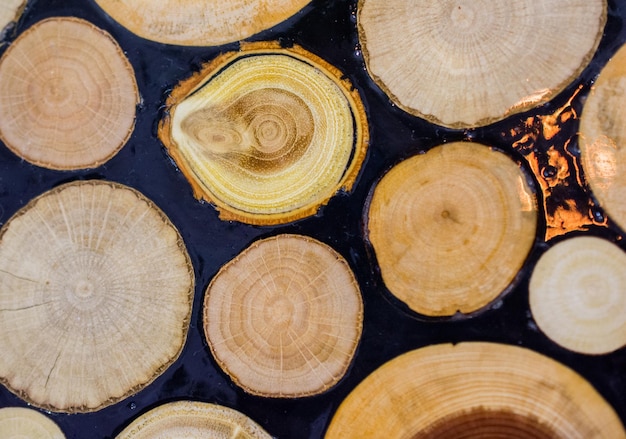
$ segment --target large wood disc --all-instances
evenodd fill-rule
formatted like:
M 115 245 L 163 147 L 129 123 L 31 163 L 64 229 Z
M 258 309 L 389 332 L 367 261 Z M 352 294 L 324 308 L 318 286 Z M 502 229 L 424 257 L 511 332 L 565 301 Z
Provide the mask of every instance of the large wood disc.
M 368 72 L 393 101 L 405 110 L 440 125 L 456 128 L 481 126 L 549 101 L 574 80 L 589 63 L 602 37 L 607 15 L 607 0 L 534 1 L 484 0 L 358 0 L 358 21 L 359 35 Z
M 168 439 L 177 438 L 210 439 L 271 439 L 270 435 L 261 427 L 245 415 L 233 409 L 215 404 L 206 403 L 195 401 L 178 401 L 159 406 L 138 417 L 118 435 L 115 439 Z
M 516 163 L 504 154 L 479 144 L 459 142 L 437 146 L 426 153 L 404 160 L 389 171 L 376 186 L 368 210 L 367 236 L 373 247 L 385 284 L 392 294 L 407 304 L 413 310 L 426 316 L 451 316 L 458 312 L 467 314 L 485 307 L 503 292 L 512 282 L 525 261 L 535 239 L 537 220 L 537 209 L 535 196 L 524 173 Z
M 115 20 L 132 32 L 146 39 L 168 44 L 205 46 L 220 45 L 244 39 L 269 28 L 291 17 L 308 4 L 310 0 L 189 0 L 160 0 L 156 2 L 149 0 L 95 0 L 98 5 Z
M 7 388 L 33 405 L 53 411 L 86 412 L 97 410 L 133 394 L 154 380 L 179 356 L 186 338 L 194 289 L 193 269 L 180 235 L 162 211 L 137 191 L 119 184 L 99 181 L 80 181 L 57 187 L 33 200 L 11 218 L 0 231 L 0 376 L 0 380 Z
M 585 177 L 600 205 L 617 225 L 626 230 L 626 150 L 626 46 L 620 49 L 606 65 L 600 73 L 584 105 L 580 123 L 579 144 L 582 165 Z
M 600 238 L 589 236 L 580 236 L 560 242 L 543 254 L 533 271 L 529 286 L 529 297 L 532 314 L 540 329 L 551 339 L 558 344 L 573 351 L 588 354 L 605 354 L 626 346 L 626 254 L 618 246 Z
M 511 439 L 624 439 L 626 433 L 615 411 L 584 378 L 565 366 L 545 356 L 520 347 L 488 343 L 463 343 L 458 345 L 434 345 L 406 353 L 386 363 L 361 382 L 339 406 L 326 433 L 325 439 L 340 439 L 351 437 L 363 439 L 380 437 L 428 439 L 450 438 Z
M 362 331 L 363 307 L 358 284 L 347 262 L 331 248 L 311 238 L 298 235 L 279 235 L 255 243 L 222 268 L 208 287 L 204 303 L 204 329 L 211 351 L 220 365 L 236 383 L 250 393 L 271 397 L 299 397 L 321 393 L 335 384 L 342 378 L 352 359 Z
M 17 155 L 34 164 L 48 168 L 64 170 L 96 167 L 109 159 L 123 147 L 134 128 L 136 105 L 140 101 L 132 67 L 117 43 L 109 34 L 84 20 L 71 17 L 55 17 L 36 23 L 15 40 L 0 59 L 0 138 Z
M 197 197 L 214 203 L 220 212 L 220 218 L 261 225 L 287 223 L 313 214 L 340 190 L 350 191 L 366 154 L 368 142 L 367 119 L 358 93 L 337 69 L 314 55 L 296 46 L 285 49 L 274 43 L 257 43 L 244 46 L 242 51 L 224 54 L 204 67 L 202 71 L 182 82 L 173 90 L 167 101 L 168 111 L 159 126 L 159 136 L 176 162 L 191 184 Z

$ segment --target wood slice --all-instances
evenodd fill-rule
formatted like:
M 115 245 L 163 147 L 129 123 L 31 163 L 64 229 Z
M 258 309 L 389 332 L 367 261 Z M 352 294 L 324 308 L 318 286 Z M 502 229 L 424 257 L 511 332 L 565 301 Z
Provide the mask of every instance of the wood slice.
M 20 157 L 39 166 L 62 170 L 96 167 L 108 160 L 122 148 L 134 128 L 136 106 L 139 101 L 138 91 L 132 67 L 117 43 L 109 34 L 84 20 L 71 17 L 55 17 L 38 22 L 19 36 L 0 58 L 0 136 L 7 147 Z
M 242 47 L 242 51 L 224 54 L 207 65 L 198 73 L 177 85 L 167 100 L 167 111 L 159 127 L 159 136 L 193 188 L 196 197 L 214 203 L 220 211 L 220 218 L 260 225 L 281 224 L 312 215 L 340 190 L 350 191 L 365 157 L 368 142 L 367 119 L 358 93 L 337 69 L 316 56 L 296 46 L 286 49 L 275 43 L 256 43 Z
M 59 427 L 50 419 L 44 415 L 32 409 L 17 407 L 6 407 L 0 409 L 0 434 L 3 439 L 65 439 L 65 436 Z
M 18 19 L 26 4 L 26 0 L 3 0 L 0 4 L 0 41 L 4 38 L 6 32 L 10 24 L 15 22 Z
M 626 84 L 626 47 L 622 47 L 605 66 L 598 77 L 584 105 L 580 123 L 579 142 L 581 161 L 585 177 L 600 205 L 622 230 L 626 230 L 626 172 L 625 168 L 626 160 Z
M 0 231 L 0 335 L 0 380 L 8 389 L 35 406 L 59 412 L 91 412 L 112 404 L 140 390 L 154 380 L 179 356 L 186 338 L 194 290 L 193 268 L 179 233 L 161 210 L 137 191 L 119 184 L 99 181 L 79 181 L 52 189 L 32 201 L 10 219 Z
M 347 262 L 331 248 L 311 238 L 298 235 L 278 235 L 255 243 L 222 268 L 208 287 L 204 303 L 204 324 L 205 334 L 212 352 L 217 361 L 236 383 L 249 393 L 270 397 L 300 397 L 322 393 L 340 380 L 348 368 L 356 349 L 362 331 L 363 307 L 358 284 Z
M 291 17 L 308 4 L 310 0 L 189 0 L 160 0 L 156 2 L 149 0 L 95 0 L 98 5 L 115 20 L 132 32 L 146 39 L 168 44 L 205 46 L 220 45 L 244 39 L 269 28 Z
M 570 350 L 586 354 L 606 354 L 626 346 L 626 254 L 618 246 L 600 238 L 588 236 L 580 236 L 560 242 L 543 254 L 533 271 L 529 286 L 529 297 L 532 314 L 540 329 L 556 343 Z
M 535 240 L 537 221 L 536 199 L 525 174 L 517 164 L 504 154 L 479 144 L 463 142 L 440 145 L 425 153 L 404 160 L 389 171 L 375 187 L 367 213 L 367 238 L 372 244 L 385 284 L 391 293 L 415 311 L 426 316 L 451 316 L 458 312 L 467 314 L 485 307 L 500 295 L 513 281 L 522 267 Z
M 462 0 L 358 0 L 358 31 L 368 72 L 395 103 L 408 112 L 443 126 L 461 128 L 485 125 L 515 113 L 522 112 L 553 98 L 575 79 L 589 63 L 602 37 L 607 15 L 607 0 L 573 0 L 565 3 L 556 1 Z
M 326 433 L 325 439 L 340 439 L 351 437 L 363 439 L 384 437 L 424 439 L 428 438 L 533 439 L 624 439 L 626 433 L 615 411 L 584 378 L 565 366 L 545 356 L 520 347 L 488 343 L 462 343 L 455 346 L 447 344 L 430 346 L 406 353 L 384 364 L 357 386 L 339 406 Z
M 271 439 L 270 435 L 257 424 L 242 413 L 224 406 L 194 401 L 178 401 L 159 406 L 138 417 L 118 435 L 115 439 L 163 439 L 182 438 L 205 439 Z

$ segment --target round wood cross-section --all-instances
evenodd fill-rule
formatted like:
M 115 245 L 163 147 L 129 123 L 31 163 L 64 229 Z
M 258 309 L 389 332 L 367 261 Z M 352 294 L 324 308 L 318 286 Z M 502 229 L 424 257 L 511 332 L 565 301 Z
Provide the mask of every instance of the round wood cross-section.
M 524 348 L 499 344 L 470 342 L 457 345 L 433 345 L 406 353 L 384 364 L 358 385 L 340 405 L 332 420 L 326 433 L 325 439 L 359 438 L 363 439 L 384 437 L 395 438 L 437 439 L 442 438 L 485 439 L 625 439 L 626 433 L 615 411 L 585 379 L 567 367 L 543 355 Z
M 586 179 L 600 205 L 622 230 L 626 230 L 626 150 L 626 83 L 626 46 L 623 46 L 609 61 L 600 73 L 584 105 L 580 123 L 579 144 L 582 168 Z
M 147 39 L 167 44 L 201 46 L 220 45 L 241 40 L 274 26 L 294 15 L 308 4 L 311 0 L 244 0 L 160 0 L 156 2 L 152 0 L 94 0 L 104 11 L 123 26 L 135 34 Z
M 367 236 L 373 247 L 385 284 L 392 294 L 418 313 L 432 317 L 451 316 L 458 312 L 465 314 L 479 310 L 493 301 L 512 283 L 526 259 L 535 239 L 537 222 L 537 210 L 536 199 L 525 174 L 516 163 L 503 153 L 475 143 L 458 142 L 438 146 L 427 152 L 407 159 L 392 168 L 376 185 L 367 212 Z
M 0 60 L 0 136 L 9 149 L 22 158 L 39 166 L 62 170 L 96 167 L 108 160 L 122 148 L 134 128 L 136 107 L 139 100 L 133 69 L 119 46 L 109 34 L 84 20 L 71 17 L 57 17 L 36 23 L 11 44 Z
M 318 394 L 333 386 L 342 378 L 352 359 L 362 331 L 363 307 L 358 284 L 347 262 L 331 248 L 311 238 L 298 235 L 279 235 L 255 243 L 222 268 L 208 287 L 204 303 L 204 329 L 211 350 L 217 361 L 236 383 L 249 393 L 270 397 L 297 397 Z
M 220 210 L 220 218 L 261 225 L 286 223 L 314 214 L 340 190 L 350 191 L 365 157 L 368 141 L 367 120 L 359 95 L 334 67 L 312 54 L 295 46 L 286 50 L 275 43 L 257 43 L 243 46 L 242 51 L 222 55 L 204 67 L 202 71 L 176 86 L 167 101 L 167 111 L 159 126 L 159 136 L 193 188 L 196 197 L 212 202 Z
M 270 435 L 261 427 L 245 415 L 233 409 L 215 404 L 206 403 L 195 401 L 178 401 L 159 406 L 138 417 L 119 434 L 115 439 L 151 439 L 182 438 L 205 439 L 271 439 Z
M 613 243 L 597 237 L 587 236 L 580 236 L 560 242 L 543 254 L 533 271 L 529 286 L 529 297 L 532 314 L 540 329 L 551 339 L 558 344 L 573 351 L 588 354 L 606 354 L 626 346 L 626 253 Z
M 59 427 L 50 419 L 43 414 L 31 409 L 19 407 L 6 407 L 0 409 L 0 434 L 3 439 L 65 439 L 65 436 Z
M 607 16 L 606 0 L 535 1 L 531 0 L 359 0 L 357 18 L 359 35 L 368 72 L 393 101 L 406 111 L 440 125 L 455 128 L 482 126 L 549 101 L 574 80 L 588 64 L 596 50 L 602 36 Z
M 194 289 L 193 270 L 181 236 L 162 211 L 137 191 L 119 184 L 99 181 L 80 181 L 57 187 L 33 200 L 11 218 L 0 230 L 0 334 L 0 383 L 33 405 L 53 411 L 70 412 L 91 412 L 112 404 L 138 391 L 159 376 L 179 355 L 186 339 Z

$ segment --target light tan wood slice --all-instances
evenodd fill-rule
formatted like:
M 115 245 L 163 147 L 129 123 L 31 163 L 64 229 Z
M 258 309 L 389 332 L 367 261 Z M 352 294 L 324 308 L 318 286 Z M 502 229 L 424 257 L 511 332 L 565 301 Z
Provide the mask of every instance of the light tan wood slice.
M 223 267 L 209 285 L 204 302 L 204 329 L 211 351 L 219 364 L 237 384 L 251 394 L 279 398 L 308 396 L 321 393 L 337 383 L 344 375 L 353 357 L 362 332 L 363 308 L 359 287 L 353 273 L 344 258 L 328 246 L 311 238 L 299 235 L 280 235 L 256 242 Z
M 360 39 L 368 72 L 375 81 L 397 105 L 410 113 L 447 127 L 462 128 L 485 125 L 549 101 L 574 80 L 590 62 L 602 36 L 607 14 L 606 0 L 573 0 L 565 3 L 556 1 L 462 0 L 359 0 L 357 18 Z
M 514 280 L 522 267 L 535 240 L 537 221 L 537 208 L 535 195 L 519 165 L 504 154 L 481 144 L 462 142 L 456 142 L 435 147 L 424 154 L 416 155 L 394 166 L 375 186 L 367 214 L 367 237 L 374 249 L 384 282 L 391 293 L 415 311 L 426 316 L 451 316 L 458 312 L 466 314 L 479 310 L 494 301 Z
M 58 412 L 91 412 L 112 404 L 140 390 L 162 373 L 180 354 L 187 334 L 194 289 L 193 268 L 179 233 L 161 210 L 139 192 L 120 184 L 100 181 L 79 181 L 55 188 L 33 200 L 13 216 L 0 231 L 0 376 L 0 380 L 8 389 L 35 406 Z
M 406 353 L 384 364 L 358 385 L 339 406 L 325 435 L 326 439 L 361 438 L 413 438 L 550 439 L 624 439 L 626 434 L 618 416 L 613 409 L 585 379 L 567 367 L 545 356 L 524 348 L 499 344 L 473 342 L 456 345 L 433 345 Z
M 33 409 L 18 407 L 6 407 L 0 409 L 0 436 L 4 439 L 65 439 L 65 436 L 59 427 L 49 418 Z
M 0 137 L 7 147 L 23 159 L 42 167 L 65 170 L 96 167 L 108 160 L 124 146 L 134 127 L 136 107 L 139 97 L 133 69 L 120 47 L 109 34 L 84 20 L 72 17 L 54 17 L 36 23 L 17 38 L 0 58 Z
M 622 47 L 609 61 L 599 75 L 584 105 L 580 123 L 579 143 L 581 159 L 584 175 L 600 205 L 618 226 L 626 230 L 626 150 L 626 47 Z
M 560 242 L 544 253 L 537 263 L 530 278 L 529 291 L 530 305 L 533 317 L 540 329 L 557 344 L 576 352 L 587 354 L 606 354 L 626 346 L 626 254 L 616 245 L 601 238 L 589 236 L 579 236 Z
M 226 53 L 205 66 L 200 72 L 178 84 L 167 100 L 167 111 L 159 126 L 159 136 L 193 188 L 195 196 L 215 204 L 222 219 L 261 225 L 286 223 L 314 214 L 340 190 L 350 191 L 366 154 L 368 142 L 367 118 L 358 93 L 336 68 L 298 46 L 286 49 L 271 42 L 245 45 L 241 51 Z
M 163 439 L 182 438 L 205 439 L 270 439 L 271 437 L 264 429 L 245 415 L 233 409 L 219 405 L 194 401 L 178 401 L 159 406 L 138 417 L 119 434 L 115 439 Z
M 294 15 L 310 2 L 310 0 L 176 0 L 161 0 L 157 2 L 149 0 L 95 0 L 98 5 L 115 20 L 127 29 L 141 37 L 166 44 L 207 46 L 220 45 L 244 39 L 279 24 Z

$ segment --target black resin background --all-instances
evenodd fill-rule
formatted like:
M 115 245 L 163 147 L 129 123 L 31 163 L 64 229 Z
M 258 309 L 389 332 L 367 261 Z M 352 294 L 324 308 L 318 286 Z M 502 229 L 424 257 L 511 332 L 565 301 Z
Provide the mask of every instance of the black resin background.
M 541 225 L 532 253 L 515 286 L 490 308 L 468 319 L 424 320 L 405 310 L 386 290 L 363 236 L 363 214 L 369 192 L 382 173 L 399 160 L 444 142 L 465 139 L 485 143 L 501 149 L 527 167 L 521 154 L 531 150 L 540 156 L 549 145 L 540 138 L 520 148 L 513 146 L 512 132 L 523 133 L 531 128 L 523 121 L 553 113 L 575 95 L 571 104 L 579 114 L 590 87 L 603 65 L 625 40 L 626 1 L 610 0 L 606 32 L 592 63 L 573 84 L 548 104 L 489 126 L 469 131 L 444 129 L 407 114 L 395 107 L 367 76 L 358 44 L 356 28 L 356 1 L 315 1 L 291 19 L 248 40 L 277 40 L 286 45 L 296 43 L 334 64 L 348 76 L 364 99 L 370 123 L 371 141 L 369 153 L 354 192 L 336 196 L 317 216 L 284 226 L 260 227 L 220 221 L 213 206 L 195 200 L 188 184 L 156 136 L 156 127 L 166 95 L 177 82 L 223 51 L 237 50 L 237 43 L 214 48 L 178 47 L 159 44 L 136 37 L 109 18 L 91 0 L 33 0 L 12 33 L 7 36 L 9 44 L 25 29 L 45 17 L 73 15 L 84 18 L 112 34 L 126 53 L 135 70 L 142 101 L 137 111 L 136 127 L 126 146 L 106 164 L 93 170 L 65 172 L 47 170 L 25 163 L 0 143 L 0 226 L 34 196 L 63 183 L 79 179 L 104 179 L 120 182 L 138 189 L 162 208 L 181 232 L 195 267 L 196 289 L 189 336 L 181 357 L 161 376 L 141 392 L 101 411 L 88 414 L 48 414 L 61 428 L 68 438 L 112 438 L 140 414 L 159 404 L 180 399 L 193 399 L 221 404 L 239 410 L 263 426 L 271 435 L 281 438 L 321 438 L 339 404 L 356 385 L 381 364 L 406 351 L 436 343 L 474 340 L 493 341 L 523 346 L 539 351 L 573 368 L 591 382 L 626 422 L 626 349 L 598 357 L 572 353 L 550 342 L 535 326 L 528 307 L 528 278 L 535 261 L 554 241 L 544 243 L 545 221 Z M 270 399 L 248 395 L 233 384 L 214 362 L 203 335 L 200 314 L 204 290 L 219 268 L 255 240 L 280 233 L 307 234 L 336 248 L 348 261 L 360 282 L 365 308 L 364 329 L 355 360 L 342 382 L 320 396 L 286 400 Z M 575 161 L 578 118 L 565 122 L 554 141 L 567 143 Z M 583 233 L 601 235 L 626 249 L 622 233 L 609 220 L 607 226 L 590 226 Z M 584 184 L 569 191 L 581 206 L 595 204 Z M 27 405 L 7 390 L 0 387 L 0 407 Z M 603 210 L 595 208 L 592 215 L 602 221 Z M 560 200 L 555 196 L 547 202 L 549 208 Z M 548 41 L 544 44 L 559 45 L 560 41 Z

